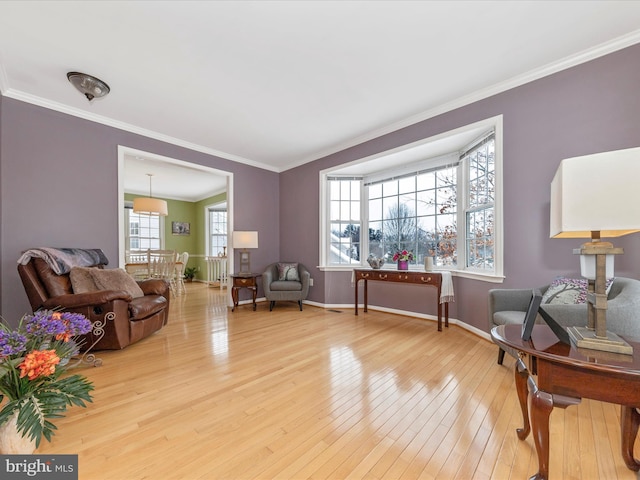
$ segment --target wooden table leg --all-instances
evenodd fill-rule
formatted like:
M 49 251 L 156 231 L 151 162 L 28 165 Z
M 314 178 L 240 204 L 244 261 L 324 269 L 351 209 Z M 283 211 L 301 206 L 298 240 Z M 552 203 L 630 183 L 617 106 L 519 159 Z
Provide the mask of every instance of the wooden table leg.
M 547 480 L 549 472 L 549 417 L 554 405 L 552 395 L 546 392 L 539 390 L 532 377 L 529 377 L 528 381 L 529 393 L 529 400 L 531 416 L 531 425 L 533 432 L 533 437 L 539 464 L 538 472 L 529 479 L 531 480 Z
M 358 283 L 359 281 L 356 277 L 355 284 L 355 314 L 357 317 L 358 313 Z
M 252 289 L 253 293 L 252 297 L 253 301 L 253 311 L 256 311 L 256 307 L 257 291 L 257 287 L 253 287 Z
M 530 376 L 527 381 L 529 396 L 529 407 L 531 427 L 535 446 L 538 457 L 539 469 L 538 473 L 531 477 L 530 480 L 544 480 L 548 479 L 549 471 L 549 417 L 554 407 L 565 408 L 572 405 L 576 405 L 582 402 L 580 398 L 572 397 L 561 395 L 553 395 L 539 389 L 536 384 L 534 378 Z
M 630 469 L 634 471 L 640 471 L 640 463 L 635 460 L 633 452 L 635 440 L 637 435 L 640 424 L 640 416 L 635 407 L 630 407 L 622 405 L 621 408 L 621 443 L 622 455 L 626 465 Z
M 515 381 L 520 407 L 523 419 L 523 427 L 516 430 L 519 439 L 523 440 L 530 434 L 530 426 L 527 402 L 528 396 L 527 381 L 529 377 L 529 373 L 526 366 L 522 360 L 523 359 L 518 358 L 515 367 Z
M 232 300 L 234 305 L 232 309 L 232 313 L 238 305 L 239 300 L 238 299 L 238 288 L 234 286 L 233 288 L 232 286 Z
M 442 331 L 442 302 L 441 304 L 438 298 L 437 303 L 437 307 L 438 327 L 438 331 Z
M 364 307 L 363 309 L 365 313 L 368 311 L 368 281 L 365 277 L 364 282 Z
M 445 313 L 445 327 L 449 328 L 449 303 L 448 301 L 444 303 Z

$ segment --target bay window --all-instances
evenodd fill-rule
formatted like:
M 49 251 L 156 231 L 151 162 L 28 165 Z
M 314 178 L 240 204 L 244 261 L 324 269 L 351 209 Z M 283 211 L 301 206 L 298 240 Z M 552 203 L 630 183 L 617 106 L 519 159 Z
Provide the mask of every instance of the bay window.
M 375 161 L 338 168 L 321 173 L 322 193 L 321 214 L 324 224 L 322 229 L 321 266 L 326 269 L 354 266 L 367 266 L 366 256 L 384 257 L 389 264 L 395 252 L 406 250 L 415 254 L 409 267 L 422 270 L 426 257 L 431 257 L 435 267 L 454 270 L 462 274 L 498 277 L 502 275 L 500 207 L 495 200 L 501 197 L 498 186 L 501 162 L 496 153 L 502 151 L 496 140 L 501 139 L 500 122 L 494 118 L 488 127 L 486 122 L 452 133 L 451 138 L 458 141 L 455 149 L 415 161 L 415 152 L 430 152 L 433 145 L 426 141 L 413 151 L 412 162 L 397 162 L 398 151 L 376 157 Z M 355 176 L 359 168 L 363 173 Z

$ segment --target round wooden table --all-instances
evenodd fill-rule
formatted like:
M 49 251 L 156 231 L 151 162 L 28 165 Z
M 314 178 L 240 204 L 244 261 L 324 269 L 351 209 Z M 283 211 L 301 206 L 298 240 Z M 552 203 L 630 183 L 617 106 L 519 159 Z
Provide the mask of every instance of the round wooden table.
M 530 341 L 521 340 L 522 327 L 518 325 L 504 325 L 492 328 L 491 335 L 494 342 L 508 352 L 516 352 L 515 381 L 524 423 L 523 428 L 517 430 L 518 437 L 522 440 L 532 431 L 539 464 L 539 471 L 530 479 L 547 479 L 549 464 L 549 416 L 554 407 L 563 408 L 580 403 L 582 397 L 621 405 L 621 436 L 622 456 L 628 468 L 635 471 L 640 470 L 640 463 L 633 456 L 634 444 L 640 423 L 640 415 L 636 409 L 640 404 L 640 343 L 625 338 L 633 348 L 633 355 L 605 352 L 580 348 L 560 342 L 547 325 L 534 325 Z M 524 362 L 527 357 L 529 361 L 528 367 Z M 537 375 L 537 383 L 531 375 Z

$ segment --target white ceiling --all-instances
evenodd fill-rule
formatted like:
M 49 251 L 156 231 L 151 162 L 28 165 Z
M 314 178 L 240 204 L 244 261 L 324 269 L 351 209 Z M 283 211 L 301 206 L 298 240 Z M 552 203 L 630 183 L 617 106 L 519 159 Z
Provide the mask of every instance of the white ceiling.
M 640 42 L 640 1 L 264 1 L 0 1 L 0 91 L 4 95 L 240 162 L 280 172 L 401 127 L 595 57 Z M 93 74 L 109 84 L 112 93 L 90 103 L 66 81 L 68 70 Z M 134 187 L 139 190 L 149 189 L 146 174 Z M 163 193 L 164 186 L 154 176 L 154 195 Z M 184 191 L 169 198 L 189 195 Z
M 153 197 L 159 197 L 192 202 L 196 202 L 212 196 L 223 193 L 227 190 L 227 176 L 208 168 L 197 165 L 156 156 L 148 153 L 133 150 L 124 154 L 124 192 L 128 193 L 148 196 L 151 192 Z

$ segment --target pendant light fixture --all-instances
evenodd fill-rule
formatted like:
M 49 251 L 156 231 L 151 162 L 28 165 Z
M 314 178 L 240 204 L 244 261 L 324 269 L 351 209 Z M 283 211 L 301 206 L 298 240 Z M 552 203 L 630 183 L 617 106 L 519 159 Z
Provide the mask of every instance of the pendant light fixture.
M 167 203 L 165 200 L 154 198 L 152 196 L 152 178 L 153 174 L 148 173 L 150 186 L 149 189 L 149 197 L 139 197 L 134 199 L 133 208 L 134 213 L 159 216 L 168 216 L 168 210 Z
M 90 75 L 78 72 L 68 72 L 67 77 L 70 83 L 83 94 L 85 95 L 90 102 L 95 98 L 99 98 L 105 96 L 110 92 L 110 88 L 106 83 L 99 79 Z

